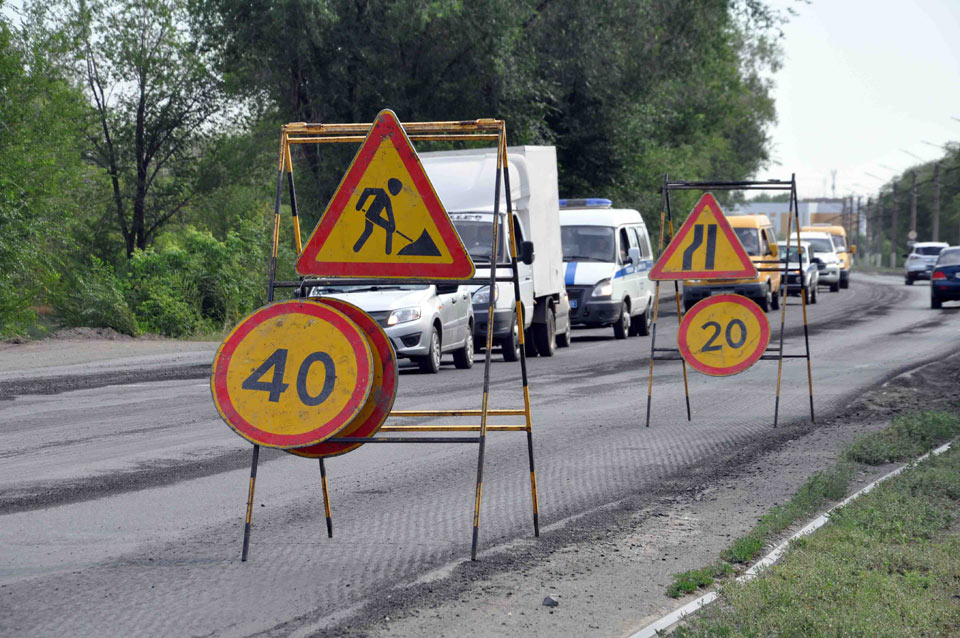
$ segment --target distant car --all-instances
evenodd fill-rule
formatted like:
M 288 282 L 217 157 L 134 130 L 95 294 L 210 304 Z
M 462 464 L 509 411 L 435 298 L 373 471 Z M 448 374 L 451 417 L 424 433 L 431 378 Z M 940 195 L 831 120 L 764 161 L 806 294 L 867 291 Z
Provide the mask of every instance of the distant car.
M 931 308 L 936 309 L 941 308 L 943 301 L 951 301 L 960 300 L 960 246 L 955 246 L 942 249 L 934 266 L 931 273 Z
M 796 241 L 791 242 L 789 249 L 789 258 L 787 254 L 787 241 L 780 241 L 777 246 L 781 262 L 788 260 L 788 269 L 786 290 L 788 294 L 800 294 L 805 288 L 806 294 L 806 302 L 812 304 L 817 303 L 819 279 L 819 269 L 817 264 L 810 260 L 811 249 L 809 242 L 800 242 L 799 247 Z M 798 268 L 802 273 L 802 288 L 801 285 L 801 275 L 797 273 Z
M 831 234 L 824 232 L 800 232 L 799 241 L 809 243 L 812 255 L 811 261 L 817 264 L 819 272 L 819 285 L 828 284 L 830 292 L 840 292 L 842 260 L 835 247 Z
M 917 280 L 922 279 L 929 280 L 938 256 L 942 250 L 948 247 L 948 243 L 940 242 L 918 242 L 913 245 L 912 250 L 909 254 L 903 255 L 906 259 L 905 268 L 905 285 L 911 285 Z
M 451 353 L 457 368 L 471 368 L 474 361 L 474 317 L 470 292 L 468 286 L 415 284 L 405 285 L 385 283 L 371 286 L 347 285 L 314 286 L 309 293 L 309 297 L 333 297 L 352 303 L 365 311 L 383 328 L 390 339 L 398 358 L 408 358 L 416 362 L 422 372 L 435 373 L 439 371 L 443 354 Z

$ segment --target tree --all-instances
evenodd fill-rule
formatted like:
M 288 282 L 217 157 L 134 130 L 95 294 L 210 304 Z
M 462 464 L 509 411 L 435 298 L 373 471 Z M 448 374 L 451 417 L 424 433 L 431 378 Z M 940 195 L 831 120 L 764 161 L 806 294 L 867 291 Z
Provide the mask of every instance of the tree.
M 67 53 L 72 55 L 73 69 L 94 110 L 94 122 L 88 127 L 89 157 L 110 178 L 112 217 L 122 236 L 127 256 L 146 248 L 162 227 L 185 209 L 194 194 L 195 164 L 225 108 L 220 79 L 212 72 L 213 62 L 205 37 L 193 27 L 184 0 L 123 0 L 109 3 L 103 0 L 63 0 L 51 6 L 40 1 L 31 6 L 34 13 L 42 17 L 33 22 L 39 30 L 67 34 Z

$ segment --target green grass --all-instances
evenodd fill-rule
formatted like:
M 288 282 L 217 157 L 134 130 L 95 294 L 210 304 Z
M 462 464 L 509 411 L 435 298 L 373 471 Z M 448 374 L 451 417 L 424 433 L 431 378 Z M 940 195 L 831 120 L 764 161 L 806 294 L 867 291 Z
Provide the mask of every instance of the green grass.
M 814 474 L 802 485 L 788 502 L 774 507 L 746 534 L 734 540 L 730 546 L 721 551 L 720 558 L 728 564 L 747 564 L 760 556 L 766 545 L 795 523 L 811 517 L 824 509 L 827 504 L 837 501 L 845 496 L 850 481 L 859 464 L 875 465 L 914 458 L 960 434 L 960 415 L 936 412 L 924 412 L 896 418 L 891 426 L 881 431 L 858 438 L 843 451 L 841 462 L 833 468 Z M 667 589 L 667 595 L 675 598 L 713 585 L 716 579 L 725 577 L 734 570 L 720 574 L 715 564 L 699 569 L 691 570 L 674 575 L 674 581 Z
M 874 465 L 906 460 L 914 458 L 960 434 L 960 419 L 957 415 L 938 412 L 923 412 L 916 415 L 903 416 L 895 419 L 892 426 L 881 431 L 858 438 L 844 453 L 844 458 L 853 462 Z
M 827 525 L 811 535 L 792 543 L 786 558 L 749 584 L 730 583 L 723 585 L 721 602 L 675 633 L 680 638 L 779 636 L 783 637 L 824 636 L 943 637 L 960 635 L 960 526 L 956 525 L 960 512 L 960 449 L 954 449 L 937 458 L 929 459 L 834 513 Z

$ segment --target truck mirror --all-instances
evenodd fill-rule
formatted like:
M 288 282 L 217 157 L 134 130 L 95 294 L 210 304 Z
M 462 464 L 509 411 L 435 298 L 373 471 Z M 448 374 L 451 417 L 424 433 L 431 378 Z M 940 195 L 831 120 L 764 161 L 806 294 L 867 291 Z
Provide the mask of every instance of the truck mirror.
M 534 245 L 532 241 L 521 241 L 519 248 L 519 260 L 523 263 L 529 265 L 533 263 L 535 256 Z
M 855 255 L 857 251 L 856 248 L 857 248 L 856 245 L 852 245 L 851 244 L 850 249 L 851 254 Z
M 636 266 L 640 265 L 640 251 L 638 247 L 631 247 L 629 250 L 629 258 L 632 264 Z

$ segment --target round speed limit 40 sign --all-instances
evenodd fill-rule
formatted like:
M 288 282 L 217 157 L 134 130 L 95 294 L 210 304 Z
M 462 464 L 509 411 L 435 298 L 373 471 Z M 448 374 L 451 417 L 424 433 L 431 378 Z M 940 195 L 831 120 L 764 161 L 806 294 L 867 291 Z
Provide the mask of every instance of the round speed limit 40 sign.
M 245 439 L 263 446 L 287 449 L 315 444 L 333 436 L 349 425 L 363 408 L 373 385 L 373 358 L 367 338 L 360 328 L 342 312 L 330 306 L 307 300 L 294 300 L 265 306 L 242 320 L 222 343 L 214 361 L 211 388 L 215 404 L 226 423 Z
M 683 317 L 678 334 L 678 344 L 681 355 L 696 370 L 712 376 L 726 376 L 739 373 L 749 368 L 763 355 L 769 342 L 770 328 L 766 316 L 755 302 L 744 296 L 732 294 L 722 294 L 709 297 L 695 304 Z

